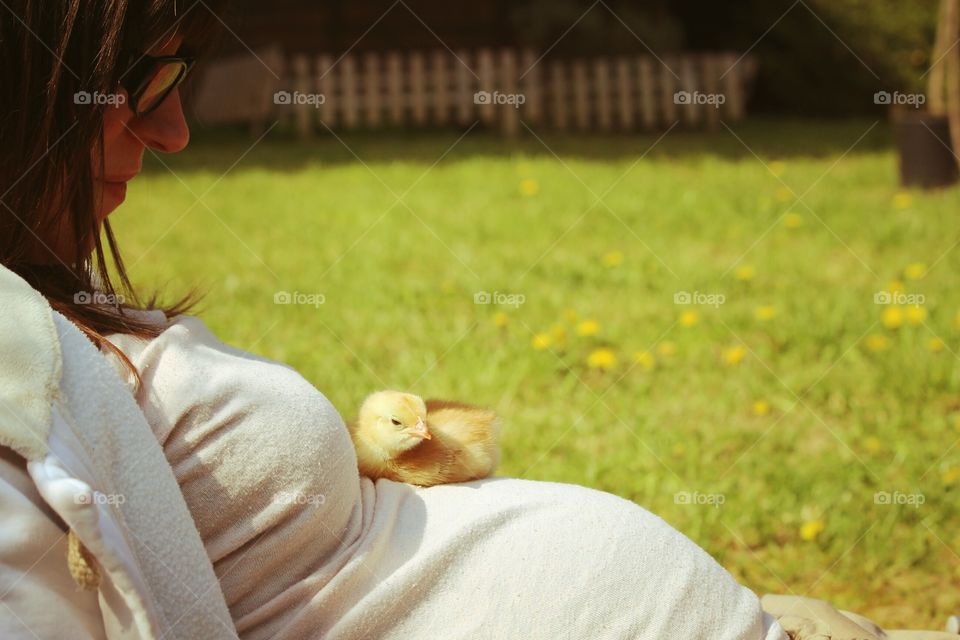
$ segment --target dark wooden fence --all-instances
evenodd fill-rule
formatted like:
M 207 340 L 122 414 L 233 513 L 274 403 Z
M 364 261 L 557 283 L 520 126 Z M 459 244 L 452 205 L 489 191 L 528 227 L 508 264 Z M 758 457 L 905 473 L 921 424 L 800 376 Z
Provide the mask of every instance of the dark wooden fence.
M 277 48 L 223 59 L 210 65 L 192 100 L 195 115 L 208 122 L 248 122 L 255 131 L 279 118 L 290 121 L 301 136 L 328 129 L 467 126 L 478 120 L 511 136 L 524 127 L 607 132 L 663 129 L 672 126 L 717 128 L 721 120 L 736 122 L 745 117 L 747 97 L 756 71 L 756 60 L 733 53 L 683 53 L 657 58 L 651 55 L 595 57 L 569 60 L 543 59 L 536 51 L 482 48 L 452 52 L 447 50 L 349 54 L 286 57 Z

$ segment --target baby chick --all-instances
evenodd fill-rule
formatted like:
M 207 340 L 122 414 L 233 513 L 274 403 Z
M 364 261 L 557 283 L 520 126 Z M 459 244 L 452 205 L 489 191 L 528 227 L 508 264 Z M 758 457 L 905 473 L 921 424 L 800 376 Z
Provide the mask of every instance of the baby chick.
M 497 442 L 501 421 L 493 411 L 463 403 L 435 400 L 425 401 L 417 395 L 389 390 L 372 393 L 362 404 L 357 421 L 349 427 L 356 449 L 360 473 L 373 479 L 382 478 L 423 486 L 467 481 L 491 476 L 500 458 Z

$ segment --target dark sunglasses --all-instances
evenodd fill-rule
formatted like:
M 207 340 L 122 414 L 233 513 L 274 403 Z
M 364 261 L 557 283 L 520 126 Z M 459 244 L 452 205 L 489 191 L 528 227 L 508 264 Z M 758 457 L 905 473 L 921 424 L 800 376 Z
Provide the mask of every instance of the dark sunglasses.
M 138 53 L 136 60 L 119 80 L 119 84 L 127 91 L 130 108 L 136 116 L 143 116 L 157 109 L 177 86 L 184 80 L 195 63 L 195 58 L 188 56 L 152 56 Z

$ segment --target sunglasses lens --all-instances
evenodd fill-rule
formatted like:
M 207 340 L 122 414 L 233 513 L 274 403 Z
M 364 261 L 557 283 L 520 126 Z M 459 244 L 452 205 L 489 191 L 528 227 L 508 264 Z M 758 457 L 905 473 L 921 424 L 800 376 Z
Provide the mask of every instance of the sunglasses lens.
M 142 93 L 138 107 L 138 112 L 143 113 L 149 112 L 159 106 L 180 81 L 186 69 L 186 65 L 181 62 L 173 62 L 160 65 L 156 73 Z

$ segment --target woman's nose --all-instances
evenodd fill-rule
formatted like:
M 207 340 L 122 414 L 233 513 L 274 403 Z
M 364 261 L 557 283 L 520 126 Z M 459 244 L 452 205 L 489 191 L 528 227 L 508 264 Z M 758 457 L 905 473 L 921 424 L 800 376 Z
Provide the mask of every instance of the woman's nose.
M 143 116 L 133 118 L 129 126 L 140 139 L 149 147 L 165 153 L 175 153 L 186 147 L 189 141 L 189 129 L 185 119 L 178 90 L 174 90 L 155 110 Z

